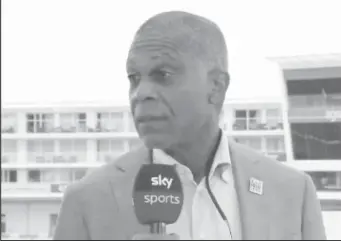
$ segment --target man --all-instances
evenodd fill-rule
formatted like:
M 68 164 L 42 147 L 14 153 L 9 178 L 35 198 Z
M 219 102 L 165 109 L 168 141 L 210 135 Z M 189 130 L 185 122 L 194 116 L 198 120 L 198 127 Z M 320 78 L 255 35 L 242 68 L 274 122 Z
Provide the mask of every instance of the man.
M 306 174 L 287 167 L 229 139 L 218 129 L 219 116 L 229 84 L 229 76 L 227 68 L 227 51 L 223 35 L 217 26 L 206 18 L 183 12 L 166 12 L 157 15 L 146 21 L 140 28 L 136 34 L 128 55 L 127 72 L 130 83 L 130 93 L 131 109 L 139 137 L 144 141 L 144 146 L 121 157 L 116 161 L 98 169 L 78 183 L 69 187 L 65 194 L 54 239 L 139 239 L 143 240 L 172 239 L 325 239 L 325 233 L 322 221 L 320 206 L 313 183 Z M 154 159 L 155 163 L 175 164 L 184 186 L 185 200 L 181 215 L 175 224 L 167 226 L 168 235 L 161 236 L 149 234 L 148 229 L 137 222 L 132 205 L 132 191 L 134 179 L 141 165 L 149 161 L 148 154 L 150 149 L 154 150 Z M 209 180 L 215 197 L 227 221 L 223 220 L 206 189 L 204 171 L 210 155 L 215 146 L 217 147 L 209 176 Z

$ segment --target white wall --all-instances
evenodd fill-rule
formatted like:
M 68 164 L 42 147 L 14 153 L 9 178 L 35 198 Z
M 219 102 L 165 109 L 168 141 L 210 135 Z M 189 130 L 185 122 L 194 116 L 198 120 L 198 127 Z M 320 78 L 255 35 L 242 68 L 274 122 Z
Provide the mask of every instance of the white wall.
M 334 211 L 330 212 L 328 211 L 324 212 L 323 213 L 324 222 L 325 226 L 327 235 L 327 239 L 330 240 L 337 240 L 341 239 L 341 211 Z
M 6 222 L 7 228 L 6 233 L 26 234 L 39 235 L 48 235 L 50 228 L 50 214 L 58 214 L 60 206 L 59 202 L 52 201 L 44 202 L 37 201 L 35 202 L 22 202 L 2 203 L 2 213 L 6 214 Z

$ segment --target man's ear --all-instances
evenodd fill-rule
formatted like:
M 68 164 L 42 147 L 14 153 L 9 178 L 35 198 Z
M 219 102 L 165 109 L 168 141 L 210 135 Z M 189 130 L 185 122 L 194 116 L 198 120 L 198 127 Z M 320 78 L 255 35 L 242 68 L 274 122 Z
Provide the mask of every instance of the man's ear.
M 226 92 L 229 86 L 230 80 L 229 74 L 227 72 L 223 72 L 219 70 L 214 70 L 210 72 L 209 77 L 210 87 L 211 87 L 209 91 L 210 91 L 209 96 L 208 94 L 210 104 L 218 105 L 223 103 L 224 101 Z

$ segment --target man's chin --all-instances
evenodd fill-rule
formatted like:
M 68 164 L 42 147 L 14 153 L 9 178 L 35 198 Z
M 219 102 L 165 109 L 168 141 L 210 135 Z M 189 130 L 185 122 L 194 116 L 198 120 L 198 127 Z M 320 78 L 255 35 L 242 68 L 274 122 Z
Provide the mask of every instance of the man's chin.
M 145 146 L 149 149 L 159 149 L 163 150 L 168 149 L 171 143 L 170 144 L 170 139 L 168 136 L 164 135 L 149 134 L 147 135 L 141 136 L 141 138 L 144 142 Z

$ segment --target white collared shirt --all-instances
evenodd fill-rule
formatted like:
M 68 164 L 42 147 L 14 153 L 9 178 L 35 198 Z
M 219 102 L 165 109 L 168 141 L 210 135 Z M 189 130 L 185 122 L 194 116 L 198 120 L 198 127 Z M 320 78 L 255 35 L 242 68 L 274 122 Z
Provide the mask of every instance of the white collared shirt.
M 167 232 L 179 234 L 181 240 L 196 240 L 205 239 L 211 240 L 215 239 L 222 240 L 239 240 L 242 238 L 241 229 L 241 224 L 237 194 L 235 189 L 227 135 L 223 133 L 219 146 L 214 159 L 210 174 L 210 185 L 216 199 L 228 220 L 231 230 L 219 213 L 211 199 L 205 186 L 205 178 L 198 184 L 195 183 L 192 172 L 185 166 L 178 162 L 161 150 L 157 149 L 154 150 L 154 159 L 155 163 L 159 163 L 173 165 L 175 164 L 183 185 L 184 195 L 184 205 L 179 218 L 176 223 L 167 226 Z M 232 234 L 231 239 L 230 230 Z

